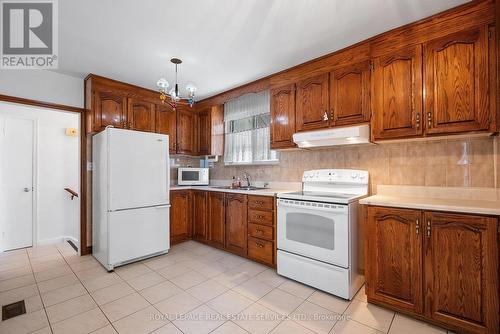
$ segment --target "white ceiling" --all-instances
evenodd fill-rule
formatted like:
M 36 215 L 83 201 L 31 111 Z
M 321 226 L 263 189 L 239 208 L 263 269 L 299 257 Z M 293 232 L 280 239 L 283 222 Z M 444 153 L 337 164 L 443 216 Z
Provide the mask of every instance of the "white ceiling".
M 169 81 L 173 82 L 173 67 L 169 60 L 173 57 L 179 57 L 184 61 L 179 70 L 179 82 L 182 88 L 187 81 L 194 81 L 198 87 L 198 99 L 207 97 L 337 50 L 398 26 L 409 23 L 469 1 L 464 0 L 216 0 L 63 0 L 59 2 L 59 62 L 60 72 L 80 77 L 93 73 L 153 89 L 158 78 L 165 75 Z

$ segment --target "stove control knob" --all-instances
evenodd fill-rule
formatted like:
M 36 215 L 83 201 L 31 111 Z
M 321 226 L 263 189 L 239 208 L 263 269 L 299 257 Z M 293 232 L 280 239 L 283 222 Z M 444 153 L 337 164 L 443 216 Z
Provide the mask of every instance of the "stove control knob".
M 358 175 L 357 173 L 352 173 L 352 175 L 351 175 L 353 179 L 355 179 L 359 176 Z

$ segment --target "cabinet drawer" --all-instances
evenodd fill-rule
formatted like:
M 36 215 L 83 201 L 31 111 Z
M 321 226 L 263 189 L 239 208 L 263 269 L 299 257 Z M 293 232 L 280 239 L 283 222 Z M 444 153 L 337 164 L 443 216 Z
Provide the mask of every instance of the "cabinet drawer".
M 274 261 L 273 262 L 274 256 L 274 243 L 270 241 L 267 241 L 250 237 L 248 239 L 248 256 L 253 259 L 264 262 L 270 265 L 273 265 Z
M 250 208 L 266 210 L 273 210 L 274 208 L 274 197 L 262 196 L 248 196 L 248 207 Z
M 250 223 L 248 225 L 248 235 L 251 237 L 260 238 L 268 240 L 273 241 L 273 227 L 269 226 L 266 226 Z
M 269 211 L 263 211 L 259 210 L 249 209 L 248 212 L 248 221 L 250 222 L 269 225 L 273 225 L 273 212 Z

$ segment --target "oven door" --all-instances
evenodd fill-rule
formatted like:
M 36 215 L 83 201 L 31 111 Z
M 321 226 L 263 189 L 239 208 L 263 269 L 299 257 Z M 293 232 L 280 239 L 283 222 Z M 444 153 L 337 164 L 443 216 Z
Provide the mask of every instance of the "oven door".
M 348 205 L 329 204 L 285 199 L 278 199 L 277 244 L 278 249 L 292 253 L 346 268 L 348 268 L 349 258 L 348 244 L 349 240 Z

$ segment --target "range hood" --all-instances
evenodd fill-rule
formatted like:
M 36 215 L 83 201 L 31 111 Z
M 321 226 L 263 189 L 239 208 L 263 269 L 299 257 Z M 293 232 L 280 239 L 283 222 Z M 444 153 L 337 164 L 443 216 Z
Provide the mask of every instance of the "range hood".
M 306 132 L 301 132 L 293 134 L 293 141 L 297 144 L 299 148 L 306 148 L 323 147 L 332 146 L 349 145 L 370 144 L 370 133 L 368 124 L 364 124 L 364 125 L 345 127 L 314 131 Z

